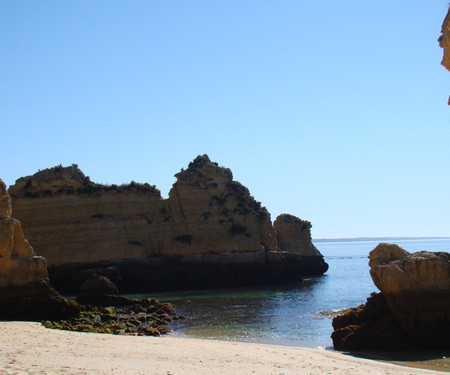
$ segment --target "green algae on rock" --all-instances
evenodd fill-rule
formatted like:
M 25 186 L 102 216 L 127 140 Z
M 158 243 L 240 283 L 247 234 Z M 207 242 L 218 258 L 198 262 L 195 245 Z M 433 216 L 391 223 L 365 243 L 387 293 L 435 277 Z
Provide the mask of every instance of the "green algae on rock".
M 83 306 L 79 316 L 64 320 L 53 321 L 49 320 L 43 320 L 41 324 L 47 328 L 64 330 L 82 332 L 135 335 L 158 336 L 171 332 L 171 328 L 168 326 L 172 321 L 185 318 L 183 315 L 176 316 L 175 311 L 170 303 L 162 303 L 155 299 L 144 299 L 126 308 Z

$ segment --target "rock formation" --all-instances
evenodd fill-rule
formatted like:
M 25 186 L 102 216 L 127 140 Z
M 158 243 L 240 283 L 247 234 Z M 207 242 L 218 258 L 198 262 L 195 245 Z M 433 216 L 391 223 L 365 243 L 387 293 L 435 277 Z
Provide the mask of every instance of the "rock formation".
M 440 45 L 444 50 L 443 58 L 441 62 L 441 64 L 449 70 L 450 70 L 450 6 L 447 14 L 443 22 L 441 30 L 441 35 L 438 40 Z
M 304 265 L 304 269 L 303 273 L 308 274 L 322 274 L 327 268 L 327 266 L 323 259 L 322 255 L 312 242 L 311 233 L 311 225 L 310 221 L 302 220 L 290 214 L 281 214 L 276 219 L 273 224 L 276 234 L 279 249 L 282 251 L 301 255 Z
M 447 14 L 442 25 L 441 31 L 442 35 L 439 37 L 438 42 L 439 40 L 439 44 L 444 50 L 442 62 L 440 63 L 450 71 L 450 6 Z M 450 96 L 448 104 L 450 105 Z
M 335 330 L 332 335 L 335 348 L 344 350 L 365 349 L 400 349 L 413 347 L 432 348 L 450 348 L 450 254 L 445 252 L 430 252 L 422 251 L 411 254 L 396 245 L 382 243 L 369 253 L 370 274 L 376 286 L 380 289 L 381 293 L 372 295 L 365 304 L 346 314 L 336 317 L 333 321 L 333 326 Z
M 61 319 L 76 315 L 79 311 L 79 306 L 61 297 L 49 284 L 46 260 L 40 256 L 35 256 L 33 249 L 25 238 L 19 221 L 11 217 L 11 199 L 7 193 L 5 183 L 0 178 L 0 319 L 28 320 Z
M 117 267 L 122 281 L 121 291 L 127 291 L 188 288 L 204 288 L 294 281 L 300 279 L 300 275 L 321 274 L 328 268 L 322 256 L 312 245 L 309 232 L 310 224 L 290 216 L 288 221 L 285 215 L 277 221 L 280 232 L 276 232 L 266 209 L 250 195 L 248 189 L 233 179 L 231 171 L 210 161 L 207 155 L 199 156 L 184 170 L 175 175 L 177 179 L 169 193 L 169 199 L 162 199 L 159 190 L 148 184 L 102 185 L 91 182 L 75 165 L 65 168 L 61 166 L 41 171 L 32 176 L 21 178 L 9 189 L 15 212 L 37 253 L 46 257 L 49 264 L 50 277 L 55 286 L 64 292 L 76 293 L 86 278 L 80 276 L 88 270 L 104 270 L 108 267 Z

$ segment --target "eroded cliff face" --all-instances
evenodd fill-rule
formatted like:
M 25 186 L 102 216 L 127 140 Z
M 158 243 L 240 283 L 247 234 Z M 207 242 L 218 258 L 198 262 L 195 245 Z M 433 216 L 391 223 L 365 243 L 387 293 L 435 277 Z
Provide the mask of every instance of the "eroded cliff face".
M 442 25 L 441 31 L 441 35 L 438 40 L 440 45 L 443 49 L 444 50 L 443 57 L 441 64 L 450 71 L 450 6 L 447 14 Z M 450 105 L 450 98 L 449 96 L 448 104 Z
M 42 281 L 48 281 L 48 277 L 45 258 L 36 256 L 35 255 L 32 248 L 28 242 L 24 237 L 20 222 L 12 217 L 11 201 L 9 196 L 6 191 L 6 187 L 3 181 L 0 179 L 0 286 L 5 287 L 29 284 L 30 283 L 38 283 Z
M 310 221 L 302 220 L 290 214 L 280 214 L 274 222 L 274 228 L 277 235 L 278 245 L 281 250 L 296 253 L 300 253 L 305 256 L 314 256 L 321 255 L 318 249 L 313 245 L 311 237 L 311 225 Z
M 328 264 L 323 261 L 323 257 L 319 251 L 314 245 L 311 238 L 311 223 L 289 214 L 280 214 L 273 223 L 276 235 L 278 247 L 280 251 L 295 254 L 301 256 L 304 269 L 309 271 L 310 274 L 323 274 L 328 268 Z
M 24 236 L 20 222 L 12 217 L 11 201 L 4 183 L 0 178 L 0 319 L 29 320 L 56 319 L 66 318 L 75 314 L 79 311 L 78 305 L 64 299 L 50 287 L 46 260 L 40 256 L 35 256 L 33 249 Z
M 192 283 L 195 276 L 184 266 L 195 265 L 195 272 L 206 273 L 204 265 L 210 265 L 209 276 L 204 278 L 203 282 L 214 282 L 214 272 L 220 272 L 219 267 L 232 264 L 237 268 L 227 276 L 224 268 L 220 277 L 225 285 L 234 276 L 239 279 L 241 273 L 250 272 L 250 264 L 255 270 L 255 279 L 267 263 L 275 264 L 280 277 L 284 268 L 291 281 L 295 272 L 305 274 L 320 274 L 326 271 L 327 266 L 319 252 L 312 245 L 310 235 L 310 224 L 290 227 L 280 219 L 279 239 L 285 248 L 278 247 L 277 235 L 267 210 L 249 194 L 248 189 L 233 179 L 231 171 L 210 161 L 207 155 L 198 157 L 184 170 L 175 175 L 177 179 L 170 192 L 168 199 L 162 199 L 160 193 L 153 185 L 133 183 L 119 186 L 107 186 L 93 183 L 76 166 L 51 168 L 20 179 L 8 190 L 13 199 L 14 211 L 37 253 L 46 257 L 51 271 L 60 267 L 80 268 L 76 264 L 87 264 L 93 267 L 118 266 L 125 282 L 132 276 L 131 268 L 145 272 L 152 268 L 153 277 L 145 276 L 147 284 L 157 284 L 157 276 L 164 280 L 163 271 L 169 273 L 176 272 L 171 277 L 180 280 L 175 283 Z M 301 261 L 302 256 L 312 258 L 307 261 Z M 289 234 L 284 241 L 285 232 Z
M 8 189 L 13 201 L 15 215 L 21 222 L 29 240 L 33 243 L 36 253 L 43 256 L 47 259 L 49 266 L 77 263 L 94 262 L 105 260 L 145 257 L 161 248 L 159 236 L 153 237 L 153 231 L 165 231 L 168 226 L 163 213 L 162 200 L 158 191 L 149 185 L 131 184 L 125 187 L 113 186 L 104 186 L 93 183 L 75 166 L 65 168 L 57 167 L 41 171 L 32 176 L 20 179 Z M 147 215 L 151 216 L 155 223 L 151 226 Z
M 450 70 L 450 7 L 442 25 L 441 31 L 441 35 L 438 40 L 440 45 L 444 50 L 443 58 L 441 62 L 441 64 L 449 70 Z

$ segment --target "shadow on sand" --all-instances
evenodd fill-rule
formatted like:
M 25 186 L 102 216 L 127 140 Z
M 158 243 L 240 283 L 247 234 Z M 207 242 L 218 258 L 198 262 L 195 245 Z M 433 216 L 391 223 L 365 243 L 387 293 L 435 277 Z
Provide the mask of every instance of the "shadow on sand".
M 444 349 L 440 350 L 420 350 L 398 351 L 363 351 L 341 352 L 344 354 L 362 358 L 375 360 L 389 363 L 403 366 L 426 369 L 445 372 L 450 372 L 450 349 Z

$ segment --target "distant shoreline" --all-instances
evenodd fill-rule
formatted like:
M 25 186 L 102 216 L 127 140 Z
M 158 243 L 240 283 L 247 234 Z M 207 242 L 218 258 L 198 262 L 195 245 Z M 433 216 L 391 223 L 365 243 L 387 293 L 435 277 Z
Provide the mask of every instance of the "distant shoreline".
M 326 238 L 312 239 L 313 242 L 337 242 L 366 241 L 389 240 L 429 240 L 450 239 L 450 237 L 443 236 L 439 237 L 360 237 L 338 238 Z

